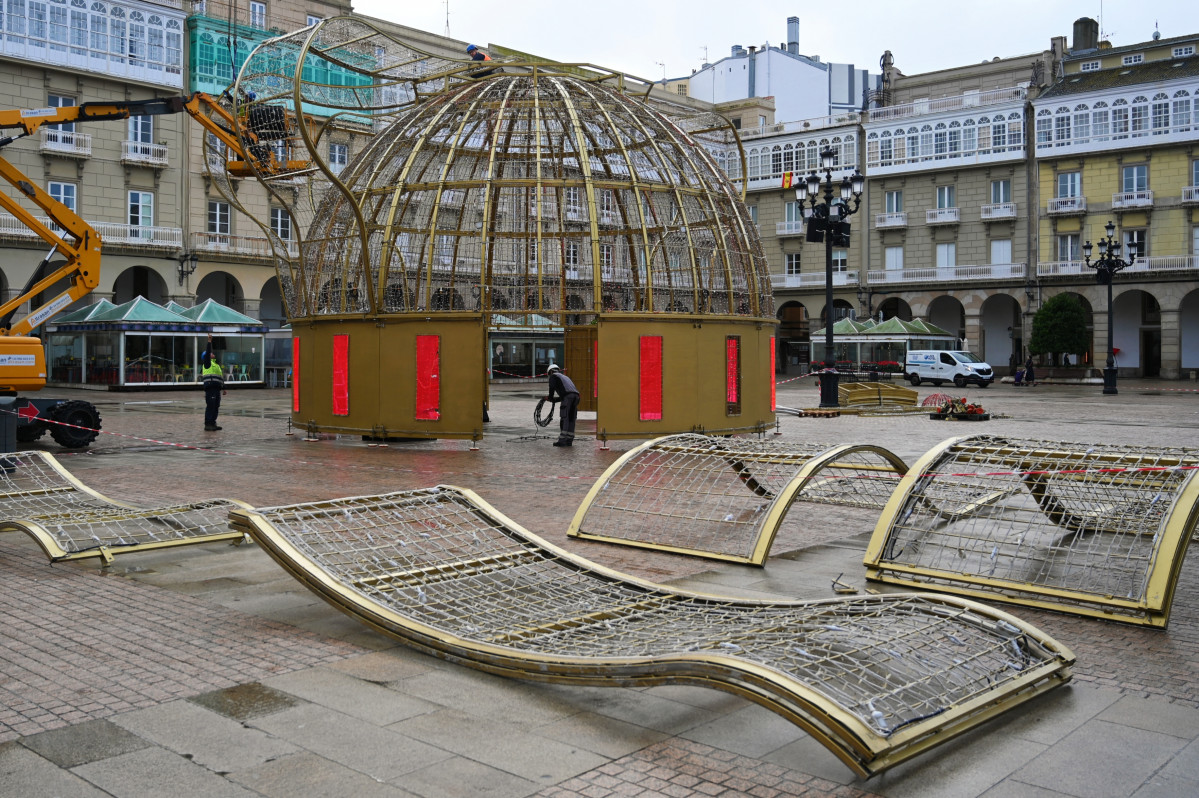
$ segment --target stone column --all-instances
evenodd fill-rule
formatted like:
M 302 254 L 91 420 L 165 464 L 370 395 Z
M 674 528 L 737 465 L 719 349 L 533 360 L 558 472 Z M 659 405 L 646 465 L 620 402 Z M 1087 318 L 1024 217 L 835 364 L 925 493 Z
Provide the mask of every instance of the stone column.
M 980 346 L 982 336 L 980 319 L 981 317 L 981 309 L 977 307 L 968 307 L 964 310 L 965 322 L 965 333 L 966 339 L 963 348 L 972 351 L 976 351 Z
M 261 299 L 251 299 L 247 298 L 242 300 L 242 308 L 240 312 L 253 318 L 258 319 L 261 306 Z
M 1160 376 L 1164 379 L 1181 379 L 1181 345 L 1180 314 L 1178 310 L 1169 310 L 1162 308 L 1160 312 L 1161 354 Z

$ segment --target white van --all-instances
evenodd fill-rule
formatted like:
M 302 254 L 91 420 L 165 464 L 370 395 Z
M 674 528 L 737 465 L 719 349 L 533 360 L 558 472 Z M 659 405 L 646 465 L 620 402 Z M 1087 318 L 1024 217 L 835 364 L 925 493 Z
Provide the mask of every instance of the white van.
M 904 371 L 905 377 L 914 386 L 918 386 L 923 380 L 938 386 L 950 380 L 957 387 L 963 387 L 972 382 L 983 388 L 988 387 L 994 379 L 994 372 L 990 365 L 982 361 L 975 355 L 968 351 L 930 350 L 913 350 L 908 352 Z

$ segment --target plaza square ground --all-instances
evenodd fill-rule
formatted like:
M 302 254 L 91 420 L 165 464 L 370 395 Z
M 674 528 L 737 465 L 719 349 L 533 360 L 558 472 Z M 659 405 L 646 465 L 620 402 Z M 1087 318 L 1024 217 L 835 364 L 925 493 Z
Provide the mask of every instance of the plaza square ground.
M 1184 562 L 1169 629 L 1164 632 L 1020 608 L 1006 608 L 1070 646 L 1078 656 L 1074 682 L 876 778 L 862 781 L 796 726 L 738 697 L 697 687 L 603 688 L 557 686 L 506 680 L 414 652 L 339 613 L 300 585 L 253 545 L 216 544 L 123 555 L 106 571 L 93 561 L 50 565 L 33 541 L 19 532 L 0 535 L 0 796 L 609 796 L 837 795 L 936 796 L 1199 796 L 1199 566 L 1194 555 Z M 862 558 L 877 512 L 799 503 L 762 569 L 566 538 L 570 518 L 597 476 L 636 441 L 614 441 L 606 452 L 594 439 L 594 415 L 583 414 L 575 447 L 554 449 L 552 431 L 534 427 L 533 410 L 545 386 L 527 383 L 494 387 L 488 430 L 477 451 L 459 440 L 368 446 L 353 436 L 310 443 L 288 433 L 289 391 L 234 389 L 224 400 L 218 433 L 203 432 L 201 392 L 137 393 L 53 392 L 97 403 L 105 432 L 87 452 L 62 451 L 47 438 L 39 442 L 86 484 L 116 499 L 147 505 L 222 496 L 265 506 L 444 484 L 469 488 L 532 532 L 603 565 L 675 586 L 756 598 L 829 598 L 834 577 L 865 589 Z M 1199 448 L 1199 384 L 1123 380 L 1117 396 L 1104 396 L 1095 384 L 948 390 L 984 404 L 993 420 L 975 424 L 934 421 L 923 415 L 780 419 L 779 440 L 881 444 L 909 463 L 948 436 L 982 433 L 1035 439 Z M 819 402 L 811 379 L 781 383 L 779 405 L 810 408 Z M 920 386 L 921 397 L 944 389 Z

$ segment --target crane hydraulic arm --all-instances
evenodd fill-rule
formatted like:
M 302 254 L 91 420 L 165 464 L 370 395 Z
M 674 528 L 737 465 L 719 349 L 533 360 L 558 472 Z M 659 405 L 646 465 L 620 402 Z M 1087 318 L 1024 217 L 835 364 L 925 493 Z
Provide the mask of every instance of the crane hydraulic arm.
M 139 101 L 95 102 L 74 106 L 19 110 L 0 110 L 0 129 L 20 131 L 0 139 L 0 149 L 33 133 L 44 125 L 124 119 L 128 117 L 188 113 L 223 144 L 230 157 L 226 165 L 234 176 L 271 175 L 308 168 L 308 161 L 289 159 L 267 143 L 287 140 L 291 134 L 289 117 L 281 108 L 251 105 L 244 114 L 240 137 L 231 102 L 223 105 L 218 98 L 199 92 L 186 97 L 173 97 Z M 46 225 L 5 192 L 0 192 L 0 206 L 52 247 L 19 295 L 0 305 L 0 336 L 25 336 L 98 286 L 101 237 L 86 221 L 24 176 L 14 165 L 0 155 L 0 176 L 45 213 L 52 225 Z M 9 326 L 12 316 L 21 305 L 63 280 L 70 280 L 69 286 Z

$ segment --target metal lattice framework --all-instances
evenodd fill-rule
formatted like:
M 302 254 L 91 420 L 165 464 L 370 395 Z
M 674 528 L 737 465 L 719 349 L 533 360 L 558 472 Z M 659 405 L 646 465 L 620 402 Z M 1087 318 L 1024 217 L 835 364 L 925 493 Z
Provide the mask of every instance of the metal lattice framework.
M 117 553 L 224 540 L 241 540 L 243 535 L 229 529 L 227 520 L 230 509 L 250 507 L 237 500 L 219 499 L 155 508 L 142 508 L 112 500 L 89 488 L 64 469 L 52 455 L 37 450 L 4 454 L 0 464 L 0 531 L 20 531 L 30 535 L 52 561 L 98 557 L 109 563 Z
M 743 695 L 801 726 L 862 776 L 877 773 L 1069 679 L 1072 652 L 1020 620 L 966 600 L 936 596 L 890 595 L 808 602 L 759 602 L 673 591 L 607 569 L 571 555 L 528 533 L 468 491 L 443 485 L 435 488 L 231 513 L 232 525 L 250 534 L 286 569 L 332 605 L 415 647 L 488 672 L 542 681 L 619 686 L 690 682 Z
M 432 310 L 486 310 L 527 325 L 530 315 L 585 315 L 607 310 L 771 317 L 769 274 L 755 228 L 738 196 L 699 142 L 724 134 L 728 124 L 700 114 L 673 122 L 628 92 L 624 75 L 592 66 L 506 61 L 487 64 L 505 73 L 478 80 L 480 65 L 430 56 L 358 19 L 338 17 L 263 43 L 250 55 L 235 85 L 239 102 L 253 94 L 255 106 L 279 105 L 327 120 L 322 126 L 297 125 L 320 180 L 307 181 L 286 203 L 301 239 L 297 253 L 275 247 L 289 269 L 281 269 L 282 287 L 291 319 L 349 313 L 374 315 Z M 374 135 L 366 150 L 337 175 L 324 163 L 319 135 L 331 125 L 356 126 Z M 328 83 L 329 66 L 367 80 Z M 286 188 L 295 176 L 262 176 L 269 187 Z
M 683 434 L 655 439 L 633 449 L 612 464 L 596 482 L 577 511 L 568 532 L 569 536 L 759 565 L 764 564 L 772 544 L 793 503 L 797 500 L 882 509 L 907 467 L 898 456 L 876 446 L 805 443 Z
M 865 560 L 870 580 L 951 592 L 1164 628 L 1186 547 L 1199 519 L 1199 453 L 1191 450 L 1011 439 L 989 436 L 955 438 L 938 445 L 913 466 L 888 504 L 876 527 Z

